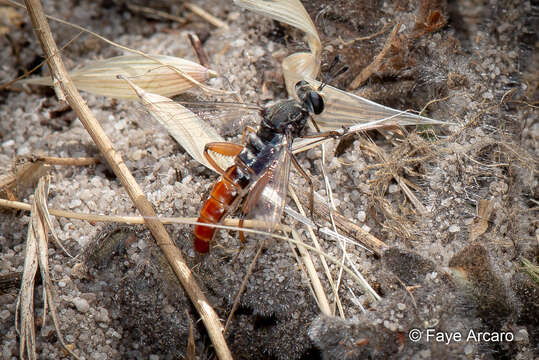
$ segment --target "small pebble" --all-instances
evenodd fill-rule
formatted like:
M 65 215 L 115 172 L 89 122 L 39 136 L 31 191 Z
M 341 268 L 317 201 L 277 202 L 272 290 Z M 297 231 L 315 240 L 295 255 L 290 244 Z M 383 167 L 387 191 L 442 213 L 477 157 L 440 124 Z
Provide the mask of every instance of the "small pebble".
M 518 330 L 515 335 L 515 341 L 517 342 L 521 342 L 525 344 L 529 343 L 529 336 L 527 330 L 523 328 L 523 329 Z
M 73 299 L 73 303 L 79 312 L 84 313 L 86 313 L 89 309 L 90 307 L 88 301 L 79 297 Z
M 174 307 L 169 304 L 168 304 L 164 306 L 163 311 L 164 312 L 168 314 L 171 314 L 175 312 L 175 311 Z
M 448 229 L 449 232 L 452 233 L 456 233 L 460 231 L 460 227 L 457 225 L 451 225 Z
M 0 319 L 5 321 L 6 320 L 11 316 L 11 314 L 9 310 L 4 310 L 0 312 Z
M 384 323 L 383 323 L 386 328 L 393 332 L 397 331 L 398 328 L 396 323 L 391 322 L 387 320 L 385 320 Z
M 361 222 L 364 222 L 366 218 L 366 212 L 364 211 L 359 211 L 357 215 L 357 219 Z
M 397 306 L 397 308 L 401 311 L 405 310 L 406 309 L 406 305 L 402 303 L 398 303 Z

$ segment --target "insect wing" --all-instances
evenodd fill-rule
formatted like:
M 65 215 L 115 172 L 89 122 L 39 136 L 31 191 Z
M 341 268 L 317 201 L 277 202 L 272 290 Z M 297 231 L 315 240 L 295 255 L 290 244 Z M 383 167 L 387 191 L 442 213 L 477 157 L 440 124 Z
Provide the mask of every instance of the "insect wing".
M 246 104 L 238 102 L 214 101 L 202 101 L 196 97 L 193 99 L 186 99 L 186 96 L 182 95 L 176 100 L 181 104 L 197 115 L 201 119 L 217 129 L 221 135 L 228 136 L 233 136 L 239 134 L 244 129 L 247 124 L 256 124 L 260 122 L 260 115 L 262 108 L 253 104 Z
M 280 222 L 286 201 L 287 188 L 290 170 L 290 157 L 287 148 L 286 142 L 279 149 L 280 153 L 272 163 L 264 174 L 253 187 L 249 196 L 246 202 L 256 202 L 252 204 L 247 203 L 246 207 L 250 208 L 246 218 L 250 219 L 259 220 L 263 221 L 262 229 L 271 233 Z
M 325 104 L 324 111 L 318 115 L 312 115 L 315 121 L 322 131 L 336 130 L 344 126 L 351 126 L 359 124 L 386 122 L 392 122 L 402 126 L 405 125 L 412 125 L 429 124 L 434 125 L 444 124 L 444 122 L 417 115 L 406 111 L 397 110 L 377 103 L 356 95 L 328 85 L 326 85 L 321 92 L 324 98 Z M 308 79 L 308 82 L 316 87 L 320 86 L 320 82 Z
M 223 142 L 225 141 L 214 128 L 206 121 L 188 108 L 168 98 L 147 92 L 131 83 L 131 85 L 136 91 L 146 111 L 150 113 L 152 117 L 165 127 L 171 136 L 198 162 L 215 171 L 204 155 L 204 149 L 206 144 L 213 142 Z M 228 157 L 215 153 L 210 153 L 221 168 L 225 169 L 233 163 L 233 157 Z M 237 110 L 238 115 L 240 110 L 244 112 L 249 111 L 258 110 L 258 107 L 240 104 L 232 108 Z M 206 111 L 207 115 L 216 115 L 218 106 L 222 109 L 230 108 L 230 104 L 223 104 L 213 103 L 213 111 Z M 209 102 L 205 107 L 201 105 L 197 108 L 210 108 Z M 191 102 L 188 106 L 195 106 L 195 102 Z

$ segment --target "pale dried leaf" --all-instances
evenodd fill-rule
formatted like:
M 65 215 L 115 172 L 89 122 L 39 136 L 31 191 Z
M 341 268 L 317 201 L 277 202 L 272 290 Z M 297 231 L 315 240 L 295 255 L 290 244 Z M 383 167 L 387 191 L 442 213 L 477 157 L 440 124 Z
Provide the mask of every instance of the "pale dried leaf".
M 306 33 L 308 44 L 315 58 L 320 62 L 321 42 L 315 26 L 307 12 L 299 0 L 275 0 L 271 1 L 255 0 L 233 0 L 239 6 L 266 16 L 278 21 L 288 24 L 301 30 Z
M 283 73 L 288 94 L 295 96 L 295 85 L 300 81 L 307 78 L 316 78 L 320 70 L 320 60 L 317 60 L 312 53 L 299 52 L 291 55 L 284 59 L 282 63 Z
M 477 209 L 477 215 L 470 226 L 470 230 L 469 241 L 472 242 L 474 241 L 488 229 L 488 222 L 493 211 L 494 207 L 494 202 L 482 199 L 478 202 Z
M 19 354 L 22 359 L 26 353 L 29 359 L 36 359 L 35 335 L 34 302 L 34 295 L 35 277 L 38 265 L 37 244 L 34 219 L 38 216 L 35 198 L 32 204 L 31 217 L 28 230 L 25 251 L 25 259 L 22 282 L 17 302 L 16 311 L 16 327 L 19 333 L 20 339 L 20 345 Z
M 78 359 L 77 355 L 72 352 L 66 345 L 63 339 L 57 317 L 52 290 L 52 284 L 49 273 L 48 256 L 48 234 L 44 217 L 43 216 L 43 209 L 47 209 L 46 201 L 48 194 L 48 177 L 42 177 L 39 181 L 34 196 L 34 200 L 32 204 L 31 215 L 28 231 L 26 247 L 26 256 L 22 284 L 17 303 L 16 328 L 19 329 L 18 323 L 19 311 L 20 308 L 20 328 L 19 333 L 21 338 L 20 345 L 20 357 L 24 358 L 25 350 L 29 359 L 36 359 L 35 346 L 34 303 L 34 296 L 35 276 L 39 265 L 43 283 L 43 322 L 42 329 L 46 328 L 47 311 L 50 306 L 50 311 L 56 330 L 58 338 L 66 351 L 70 353 L 74 358 Z
M 57 236 L 54 230 L 51 217 L 49 212 L 47 203 L 48 193 L 48 183 L 45 183 L 45 181 L 40 181 L 38 184 L 38 189 L 40 192 L 40 197 L 37 198 L 37 208 L 39 212 L 39 216 L 45 226 L 44 231 L 46 232 L 50 232 L 51 236 L 55 242 L 69 257 L 74 258 L 67 250 Z M 43 269 L 41 266 L 41 272 Z
M 224 139 L 217 133 L 215 129 L 187 108 L 165 97 L 147 92 L 126 79 L 136 91 L 142 103 L 148 112 L 160 123 L 167 129 L 170 134 L 185 150 L 190 155 L 197 161 L 209 168 L 215 171 L 204 156 L 204 148 L 207 143 L 216 142 L 224 142 Z M 223 157 L 213 156 L 220 166 L 225 169 L 231 164 L 231 158 L 227 157 Z
M 93 62 L 83 68 L 74 70 L 70 74 L 72 80 L 78 89 L 113 98 L 137 98 L 136 92 L 125 82 L 116 77 L 121 75 L 130 79 L 138 86 L 148 91 L 164 96 L 173 96 L 184 92 L 193 87 L 194 83 L 171 68 L 175 68 L 191 77 L 198 82 L 204 82 L 216 74 L 199 64 L 177 57 L 158 55 L 152 56 L 153 59 L 139 55 L 126 55 Z M 40 85 L 53 85 L 50 77 L 23 79 L 20 83 L 26 83 Z
M 289 94 L 295 94 L 294 87 L 297 82 L 305 78 L 316 78 L 320 70 L 321 56 L 321 42 L 315 26 L 305 9 L 299 0 L 282 0 L 272 1 L 250 0 L 234 0 L 237 5 L 269 17 L 275 20 L 283 22 L 295 27 L 305 32 L 311 53 L 304 52 L 293 54 L 284 59 L 282 64 L 286 87 Z

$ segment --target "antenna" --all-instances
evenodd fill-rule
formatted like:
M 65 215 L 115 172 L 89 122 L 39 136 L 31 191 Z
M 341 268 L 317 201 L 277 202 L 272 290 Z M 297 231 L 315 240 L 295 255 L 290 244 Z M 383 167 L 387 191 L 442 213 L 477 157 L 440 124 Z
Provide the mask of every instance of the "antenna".
M 321 91 L 327 84 L 333 81 L 338 77 L 347 71 L 348 71 L 349 67 L 348 66 L 343 64 L 343 65 L 339 67 L 337 66 L 341 61 L 340 56 L 336 55 L 329 67 L 327 72 L 323 76 L 322 74 L 323 79 L 322 82 L 318 88 L 317 91 Z

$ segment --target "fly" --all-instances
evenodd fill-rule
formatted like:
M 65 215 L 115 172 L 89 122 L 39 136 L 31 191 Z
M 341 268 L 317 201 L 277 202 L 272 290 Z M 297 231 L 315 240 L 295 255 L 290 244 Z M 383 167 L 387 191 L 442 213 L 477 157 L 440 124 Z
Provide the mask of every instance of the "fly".
M 198 223 L 217 224 L 223 221 L 226 216 L 237 209 L 242 205 L 240 217 L 240 228 L 247 215 L 257 211 L 262 212 L 268 230 L 272 230 L 279 221 L 285 204 L 285 196 L 291 162 L 307 180 L 311 193 L 311 209 L 312 211 L 313 188 L 312 182 L 300 166 L 292 152 L 292 144 L 295 138 L 303 136 L 309 119 L 316 125 L 310 116 L 321 114 L 324 109 L 324 100 L 319 92 L 323 86 L 315 90 L 307 81 L 301 81 L 296 84 L 295 89 L 299 101 L 294 99 L 281 101 L 262 111 L 262 119 L 257 130 L 247 126 L 243 132 L 242 145 L 225 142 L 215 142 L 206 144 L 204 151 L 205 158 L 222 176 L 212 189 L 200 212 Z M 194 247 L 197 252 L 204 253 L 209 251 L 210 243 L 216 233 L 216 227 L 196 225 L 194 229 Z M 229 157 L 235 156 L 234 163 L 226 169 L 221 168 L 209 151 Z M 317 136 L 330 135 L 330 133 L 318 133 Z M 244 235 L 240 231 L 240 239 L 244 242 Z

